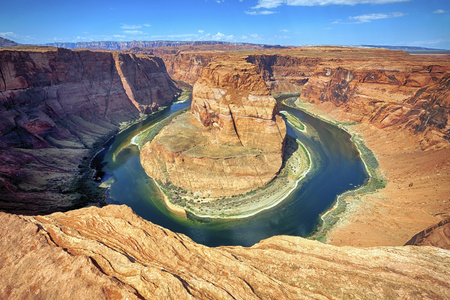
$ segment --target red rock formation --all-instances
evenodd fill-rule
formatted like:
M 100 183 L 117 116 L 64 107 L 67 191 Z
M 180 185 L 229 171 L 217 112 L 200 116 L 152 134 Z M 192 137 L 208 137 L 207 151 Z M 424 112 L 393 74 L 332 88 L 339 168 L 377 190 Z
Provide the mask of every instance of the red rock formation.
M 141 152 L 141 163 L 149 176 L 166 184 L 171 183 L 186 190 L 197 192 L 207 196 L 218 197 L 245 193 L 267 184 L 275 177 L 282 165 L 282 154 L 286 129 L 284 122 L 278 113 L 275 99 L 271 97 L 268 89 L 254 66 L 241 60 L 221 61 L 216 60 L 208 65 L 203 71 L 202 77 L 195 83 L 190 116 L 181 116 L 165 129 L 150 143 L 145 144 Z
M 362 63 L 362 58 L 356 55 L 338 63 L 329 60 L 325 66 L 319 66 L 304 87 L 301 98 L 310 102 L 330 102 L 345 111 L 353 114 L 356 121 L 370 122 L 380 128 L 388 128 L 395 130 L 408 129 L 422 136 L 421 144 L 423 149 L 438 149 L 447 147 L 450 139 L 450 125 L 448 121 L 448 117 L 450 110 L 450 89 L 448 83 L 450 76 L 450 63 L 441 60 L 440 65 L 434 65 L 436 62 L 426 60 L 395 52 L 379 53 L 375 51 Z
M 93 207 L 45 216 L 27 217 L 16 216 L 0 213 L 0 230 L 2 254 L 0 258 L 0 299 L 11 299 L 61 298 L 68 299 L 290 299 L 370 298 L 387 299 L 444 298 L 450 293 L 449 252 L 432 247 L 387 247 L 369 248 L 335 247 L 297 237 L 280 236 L 267 239 L 249 248 L 237 247 L 225 247 L 211 248 L 197 244 L 187 237 L 160 227 L 138 217 L 127 206 L 107 206 L 101 209 Z
M 167 69 L 169 75 L 174 79 L 183 81 L 188 83 L 193 86 L 197 80 L 201 77 L 202 71 L 207 65 L 217 57 L 221 55 L 221 53 L 210 52 L 184 51 L 180 51 L 174 50 L 170 51 L 166 50 L 154 50 L 155 55 L 163 59 Z
M 272 94 L 296 94 L 302 92 L 303 85 L 307 83 L 309 78 L 313 75 L 317 66 L 322 60 L 322 58 L 316 57 L 297 57 L 288 53 L 270 55 L 264 54 L 255 54 L 247 56 L 247 61 L 253 64 L 257 65 L 266 83 L 270 88 Z
M 444 249 L 450 250 L 450 219 L 446 219 L 420 232 L 411 238 L 405 245 L 410 245 L 431 246 L 438 247 Z
M 210 248 L 196 244 L 188 238 L 142 220 L 125 207 L 108 206 L 101 209 L 93 207 L 45 216 L 27 217 L 0 213 L 0 299 L 64 298 L 70 299 L 215 298 L 273 299 L 286 298 L 445 298 L 450 292 L 449 251 L 434 247 L 380 247 L 362 248 L 330 246 L 296 237 L 275 237 L 262 241 L 251 248 L 233 247 Z M 351 118 L 364 122 L 354 130 L 362 134 L 380 160 L 380 164 L 387 173 L 388 186 L 382 193 L 350 202 L 352 218 L 343 220 L 347 227 L 345 244 L 389 244 L 401 230 L 403 235 L 426 214 L 430 220 L 448 211 L 448 145 L 444 143 L 448 126 L 448 61 L 408 56 L 402 53 L 360 50 L 331 49 L 289 52 L 290 57 L 318 56 L 322 59 L 305 87 L 306 98 L 343 119 Z M 0 198 L 7 209 L 40 210 L 39 202 L 52 210 L 73 205 L 74 199 L 59 181 L 71 182 L 81 157 L 88 153 L 83 144 L 91 145 L 95 134 L 101 135 L 113 130 L 120 120 L 136 116 L 137 109 L 128 96 L 112 59 L 107 64 L 100 54 L 76 53 L 61 51 L 54 55 L 56 63 L 51 67 L 44 54 L 15 52 L 7 55 L 19 57 L 13 69 L 5 69 L 1 58 L 0 87 L 15 86 L 21 92 L 1 89 L 0 141 L 5 145 L 27 145 L 42 149 L 0 148 Z M 414 243 L 440 246 L 448 237 L 448 222 L 419 237 Z M 105 96 L 124 98 L 130 115 L 117 103 L 100 114 L 92 114 Z M 58 93 L 69 96 L 72 92 L 85 98 L 68 101 L 57 97 Z M 133 98 L 140 94 L 135 89 L 139 84 L 126 77 Z M 420 140 L 424 148 L 447 147 L 440 150 L 416 151 L 416 140 Z M 203 114 L 202 120 L 218 124 L 223 117 L 207 117 Z M 111 70 L 103 74 L 103 80 L 95 81 L 98 70 Z M 73 83 L 58 84 L 61 79 L 74 78 Z M 122 69 L 122 74 L 129 74 L 140 68 Z M 81 86 L 96 93 L 79 93 Z M 70 118 L 70 108 L 80 114 Z M 54 94 L 53 101 L 42 101 Z M 72 61 L 75 69 L 66 68 Z M 32 107 L 37 100 L 39 110 Z M 270 67 L 258 67 L 265 72 Z M 40 72 L 27 72 L 35 68 Z
M 108 52 L 74 51 L 61 49 L 43 48 L 25 51 L 19 49 L 0 51 L 0 151 L 0 206 L 10 209 L 16 208 L 23 212 L 41 207 L 41 212 L 53 211 L 58 208 L 69 207 L 81 197 L 78 193 L 72 193 L 74 178 L 79 170 L 78 166 L 83 157 L 89 156 L 89 150 L 95 142 L 103 139 L 117 130 L 120 123 L 138 118 L 141 113 L 147 113 L 171 102 L 177 90 L 167 74 L 162 60 L 154 57 L 137 56 L 130 54 L 113 54 Z
M 237 61 L 214 61 L 203 71 L 202 76 L 196 83 L 194 87 L 191 111 L 204 126 L 213 126 L 212 131 L 219 144 L 239 145 L 270 151 L 281 152 L 285 134 L 285 126 L 278 112 L 276 103 L 254 65 Z
M 173 53 L 165 52 L 161 56 L 170 67 L 169 72 L 174 78 L 186 81 L 192 84 L 198 79 L 203 67 L 215 57 L 224 57 L 228 55 L 246 57 L 247 61 L 257 66 L 272 94 L 293 93 L 302 93 L 302 99 L 311 102 L 330 102 L 353 115 L 354 120 L 369 122 L 381 128 L 390 128 L 394 130 L 405 128 L 422 136 L 421 145 L 423 149 L 437 149 L 445 147 L 448 143 L 450 128 L 448 124 L 449 105 L 448 80 L 450 65 L 446 57 L 410 55 L 404 52 L 379 49 L 362 49 L 338 47 L 307 47 L 281 50 L 218 53 L 213 51 L 193 52 L 180 50 Z

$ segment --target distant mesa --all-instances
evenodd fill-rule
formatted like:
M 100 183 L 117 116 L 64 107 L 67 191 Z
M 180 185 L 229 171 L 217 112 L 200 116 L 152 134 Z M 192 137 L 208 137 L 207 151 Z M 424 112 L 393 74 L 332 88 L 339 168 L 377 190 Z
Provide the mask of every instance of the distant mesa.
M 277 104 L 259 73 L 256 66 L 239 59 L 215 60 L 204 69 L 201 77 L 194 86 L 191 111 L 181 115 L 165 128 L 150 142 L 144 145 L 141 152 L 141 162 L 148 175 L 165 185 L 173 185 L 203 197 L 220 197 L 246 193 L 268 184 L 278 173 L 282 165 L 282 157 L 286 134 L 286 126 L 277 109 Z
M 82 42 L 78 42 L 74 43 L 70 42 L 62 42 L 48 43 L 44 45 L 54 47 L 72 49 L 78 49 L 82 48 L 87 49 L 119 50 L 124 50 L 134 48 L 150 48 L 173 47 L 190 46 L 194 47 L 199 46 L 222 46 L 227 49 L 240 48 L 255 48 L 259 49 L 276 48 L 285 48 L 285 47 L 269 45 L 245 43 L 235 43 L 219 41 L 164 41 L 158 40 L 156 41 L 104 41 Z

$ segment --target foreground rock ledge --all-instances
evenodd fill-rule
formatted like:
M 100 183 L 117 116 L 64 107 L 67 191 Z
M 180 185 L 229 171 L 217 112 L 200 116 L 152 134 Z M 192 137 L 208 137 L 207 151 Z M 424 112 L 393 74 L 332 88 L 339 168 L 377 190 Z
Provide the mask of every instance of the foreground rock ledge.
M 407 298 L 444 298 L 450 294 L 450 251 L 432 247 L 386 247 L 368 248 L 336 247 L 297 237 L 280 236 L 269 238 L 249 248 L 237 247 L 225 247 L 211 248 L 197 244 L 187 237 L 157 226 L 137 216 L 126 206 L 111 205 L 101 208 L 93 207 L 45 216 L 27 217 L 0 213 L 0 229 L 2 254 L 0 258 L 0 299 L 159 299 L 284 299 L 375 298 L 380 299 Z
M 201 197 L 219 197 L 243 194 L 268 184 L 278 173 L 282 165 L 282 157 L 286 133 L 286 125 L 278 112 L 276 100 L 273 98 L 255 66 L 242 60 L 236 58 L 229 60 L 211 62 L 204 70 L 202 76 L 194 86 L 191 113 L 180 116 L 158 134 L 153 141 L 143 146 L 141 153 L 141 162 L 148 175 L 166 185 L 172 184 Z

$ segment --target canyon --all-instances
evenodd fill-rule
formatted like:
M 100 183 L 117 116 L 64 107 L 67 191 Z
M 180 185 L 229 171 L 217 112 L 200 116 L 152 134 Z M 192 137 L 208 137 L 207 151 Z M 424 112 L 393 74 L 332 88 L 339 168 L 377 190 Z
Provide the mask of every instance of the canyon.
M 48 213 L 83 206 L 91 200 L 92 195 L 86 195 L 90 188 L 85 179 L 79 174 L 88 167 L 92 149 L 113 134 L 124 124 L 171 103 L 174 97 L 179 91 L 172 80 L 167 74 L 161 59 L 154 57 L 140 57 L 135 55 L 104 52 L 76 51 L 51 48 L 40 48 L 36 50 L 22 50 L 16 47 L 11 50 L 0 51 L 0 113 L 2 117 L 0 121 L 0 146 L 2 150 L 0 156 L 0 197 L 1 207 L 11 212 L 24 213 Z
M 75 298 L 137 299 L 168 298 L 217 299 L 296 298 L 445 298 L 450 289 L 449 245 L 450 191 L 450 127 L 448 120 L 450 105 L 450 64 L 448 56 L 409 55 L 400 51 L 335 47 L 307 47 L 258 51 L 246 51 L 161 49 L 158 57 L 134 53 L 43 48 L 35 49 L 13 48 L 0 50 L 0 149 L 0 196 L 1 214 L 0 297 L 12 299 Z M 197 244 L 186 236 L 172 232 L 139 217 L 129 207 L 112 205 L 57 212 L 100 203 L 84 190 L 75 189 L 73 183 L 87 182 L 80 172 L 92 155 L 91 150 L 129 122 L 169 104 L 180 91 L 171 78 L 193 84 L 217 61 L 245 66 L 258 73 L 272 94 L 301 94 L 299 107 L 338 124 L 362 139 L 378 160 L 378 172 L 385 178 L 386 187 L 371 193 L 345 198 L 346 209 L 338 215 L 339 220 L 327 233 L 327 244 L 298 237 L 279 236 L 266 239 L 251 247 L 223 247 L 211 248 Z M 206 125 L 212 115 L 203 113 L 200 105 L 193 108 Z

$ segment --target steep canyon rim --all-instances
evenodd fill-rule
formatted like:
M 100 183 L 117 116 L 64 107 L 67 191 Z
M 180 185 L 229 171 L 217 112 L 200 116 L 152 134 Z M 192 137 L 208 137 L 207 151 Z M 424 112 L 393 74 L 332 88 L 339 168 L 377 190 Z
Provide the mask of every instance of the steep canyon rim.
M 387 187 L 378 193 L 347 200 L 347 209 L 328 237 L 328 243 L 351 246 L 379 246 L 374 248 L 334 247 L 296 237 L 277 236 L 266 240 L 250 248 L 232 247 L 207 248 L 194 243 L 188 238 L 142 220 L 126 207 L 110 205 L 100 209 L 92 207 L 44 216 L 29 217 L 0 213 L 2 224 L 1 296 L 16 299 L 31 299 L 33 295 L 55 295 L 60 298 L 87 298 L 120 295 L 132 298 L 168 297 L 227 298 L 235 297 L 338 298 L 344 294 L 362 297 L 369 295 L 387 298 L 444 297 L 449 293 L 449 251 L 431 247 L 384 247 L 388 245 L 401 246 L 414 234 L 449 217 L 449 146 L 444 137 L 448 126 L 448 86 L 445 81 L 449 68 L 448 57 L 409 56 L 400 52 L 329 47 L 240 53 L 194 51 L 161 53 L 169 73 L 175 79 L 192 81 L 208 60 L 218 55 L 242 55 L 259 66 L 273 92 L 297 92 L 303 87 L 308 110 L 324 117 L 355 124 L 348 129 L 362 136 L 368 147 L 374 151 L 387 178 Z M 66 178 L 77 175 L 79 162 L 88 152 L 81 142 L 89 145 L 95 140 L 118 127 L 120 117 L 128 120 L 139 117 L 139 112 L 131 102 L 123 86 L 127 81 L 132 92 L 140 85 L 129 76 L 134 60 L 127 60 L 128 72 L 116 73 L 117 67 L 109 54 L 59 51 L 59 61 L 50 69 L 44 54 L 31 54 L 31 63 L 14 67 L 22 70 L 13 81 L 29 84 L 7 92 L 22 96 L 8 99 L 8 105 L 16 105 L 15 110 L 2 107 L 2 117 L 6 112 L 30 116 L 33 112 L 33 119 L 17 118 L 7 140 L 31 143 L 44 143 L 49 140 L 58 145 L 73 147 L 63 153 L 59 147 L 34 149 L 1 147 L 2 162 L 21 165 L 22 171 L 1 169 L 2 197 L 7 193 L 10 207 L 13 199 L 27 207 L 39 208 L 37 202 L 54 210 L 65 210 L 73 199 L 63 182 L 56 180 L 63 170 Z M 47 88 L 60 96 L 82 91 L 89 86 L 99 87 L 93 95 L 80 97 L 88 111 L 97 111 L 102 106 L 101 96 L 110 95 L 108 110 L 98 118 L 81 115 L 57 124 L 83 124 L 81 132 L 52 131 L 52 121 L 30 105 L 30 91 L 46 104 Z M 75 70 L 83 70 L 85 85 L 65 85 L 64 77 L 57 77 L 65 71 L 64 63 L 71 55 L 77 62 Z M 25 185 L 24 179 L 37 178 L 35 173 L 30 173 L 31 168 L 40 167 L 41 187 Z M 443 247 L 448 244 L 448 233 L 433 241 L 431 245 Z M 93 70 L 112 74 L 99 80 Z M 84 118 L 95 122 L 96 135 L 89 127 Z M 155 69 L 134 70 L 149 76 Z M 77 101 L 70 108 L 82 107 Z M 109 126 L 104 117 L 115 124 Z M 62 101 L 62 109 L 69 103 Z M 3 82 L 11 82 L 7 76 Z

